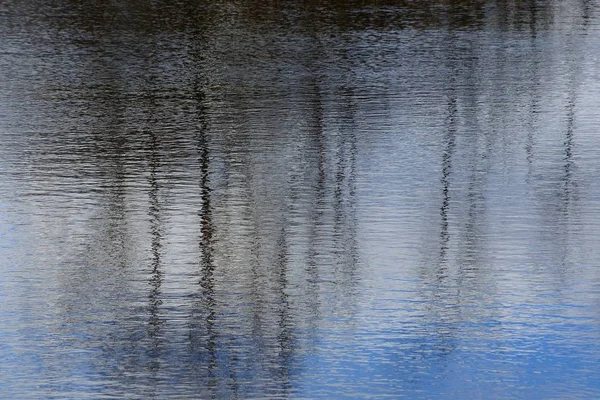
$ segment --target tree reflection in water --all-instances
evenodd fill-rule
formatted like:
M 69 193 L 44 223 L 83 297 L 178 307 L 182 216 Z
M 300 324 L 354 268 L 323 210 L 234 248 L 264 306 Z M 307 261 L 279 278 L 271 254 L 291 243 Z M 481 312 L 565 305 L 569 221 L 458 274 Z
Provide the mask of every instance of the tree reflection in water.
M 0 180 L 19 240 L 31 249 L 0 247 L 0 258 L 11 260 L 0 283 L 8 300 L 0 306 L 8 362 L 0 363 L 0 384 L 11 397 L 42 397 L 51 391 L 60 397 L 108 396 L 146 398 L 344 397 L 363 394 L 416 397 L 492 397 L 579 393 L 593 398 L 600 390 L 590 373 L 598 362 L 596 246 L 598 195 L 596 180 L 597 68 L 592 60 L 598 49 L 598 14 L 591 1 L 340 1 L 158 1 L 90 2 L 61 0 L 42 4 L 27 0 L 0 5 L 0 33 L 5 38 L 0 56 Z

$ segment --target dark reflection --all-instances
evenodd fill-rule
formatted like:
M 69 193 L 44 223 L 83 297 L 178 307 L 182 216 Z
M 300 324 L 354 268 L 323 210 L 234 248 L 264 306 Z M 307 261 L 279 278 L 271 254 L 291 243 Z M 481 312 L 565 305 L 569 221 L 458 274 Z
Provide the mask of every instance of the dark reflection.
M 542 219 L 545 225 L 557 227 L 551 231 L 540 230 L 540 238 L 545 244 L 545 253 L 552 272 L 553 289 L 562 293 L 568 271 L 573 267 L 573 263 L 578 257 L 577 245 L 572 240 L 581 229 L 580 200 L 580 190 L 579 183 L 583 181 L 576 162 L 579 149 L 577 145 L 577 120 L 579 99 L 584 93 L 581 86 L 582 66 L 585 62 L 586 54 L 581 48 L 580 41 L 588 35 L 588 25 L 584 22 L 581 31 L 569 32 L 566 38 L 563 91 L 561 95 L 561 103 L 560 120 L 556 122 L 560 129 L 553 138 L 556 151 L 556 168 L 541 169 L 536 184 L 536 199 L 540 205 L 540 210 L 543 214 Z M 585 2 L 580 2 L 580 11 L 585 17 Z
M 335 180 L 333 192 L 333 216 L 334 250 L 336 261 L 336 281 L 339 286 L 340 295 L 344 300 L 343 310 L 352 316 L 355 312 L 356 305 L 354 301 L 359 281 L 359 271 L 360 263 L 357 245 L 357 231 L 359 222 L 356 215 L 356 162 L 357 152 L 355 115 L 357 106 L 354 91 L 350 88 L 342 88 L 344 102 L 340 106 L 339 117 L 340 131 L 338 135 L 334 157 Z
M 476 215 L 471 209 L 465 218 L 452 219 L 454 213 L 460 213 L 461 210 L 454 210 L 453 204 L 465 205 L 463 190 L 455 190 L 451 184 L 454 179 L 462 178 L 465 174 L 476 174 L 477 165 L 469 158 L 478 150 L 471 149 L 465 170 L 454 173 L 457 141 L 461 135 L 463 140 L 468 140 L 467 146 L 472 146 L 477 143 L 478 138 L 468 138 L 472 131 L 469 127 L 474 121 L 472 97 L 477 95 L 464 91 L 474 86 L 475 76 L 473 66 L 477 61 L 470 47 L 470 43 L 466 43 L 450 31 L 445 34 L 444 45 L 445 76 L 443 81 L 444 87 L 444 115 L 441 147 L 441 205 L 439 209 L 440 224 L 437 257 L 427 258 L 432 260 L 431 264 L 426 263 L 423 267 L 427 285 L 423 287 L 423 294 L 425 298 L 424 311 L 429 330 L 426 334 L 433 350 L 432 355 L 424 351 L 421 356 L 425 358 L 434 358 L 443 370 L 447 363 L 447 357 L 456 350 L 458 330 L 465 317 L 462 310 L 469 287 L 468 277 L 469 263 L 459 257 L 473 250 L 469 239 L 473 237 L 472 230 L 477 229 L 473 220 Z M 455 239 L 451 237 L 451 231 L 459 233 Z M 451 221 L 455 221 L 460 226 L 451 226 Z
M 455 91 L 455 75 L 453 74 L 448 78 L 452 81 L 449 83 L 448 96 L 447 124 L 444 141 L 445 147 L 442 154 L 442 176 L 441 180 L 442 188 L 442 204 L 440 210 L 441 221 L 440 238 L 440 265 L 446 264 L 446 253 L 448 249 L 448 243 L 450 238 L 449 233 L 449 228 L 448 215 L 450 207 L 450 177 L 452 170 L 452 161 L 454 150 L 456 144 L 457 124 L 457 102 L 458 100 Z
M 591 0 L 580 0 L 581 13 L 582 25 L 583 29 L 585 30 L 589 29 L 592 18 L 594 7 L 594 2 Z
M 108 196 L 107 209 L 107 221 L 108 223 L 106 235 L 107 234 L 105 245 L 109 247 L 105 251 L 117 253 L 117 259 L 121 260 L 123 267 L 125 258 L 124 254 L 127 243 L 127 239 L 123 223 L 127 218 L 125 196 L 126 192 L 125 183 L 125 168 L 123 163 L 125 140 L 121 138 L 116 138 L 116 140 L 110 140 L 109 148 L 115 158 L 106 161 L 112 164 L 106 178 L 107 183 L 105 187 L 106 195 Z
M 200 191 L 199 202 L 200 231 L 199 242 L 199 293 L 193 296 L 192 313 L 190 317 L 190 328 L 189 335 L 192 367 L 199 385 L 205 387 L 206 393 L 210 393 L 210 398 L 219 398 L 219 361 L 217 357 L 220 338 L 217 325 L 218 315 L 215 289 L 214 228 L 212 217 L 210 168 L 209 129 L 207 117 L 208 108 L 205 90 L 206 83 L 197 78 L 194 89 L 194 101 L 196 130 L 195 143 L 198 157 L 199 171 L 199 187 Z M 234 375 L 233 380 L 233 391 L 237 399 L 237 386 Z
M 576 104 L 580 95 L 582 67 L 579 63 L 571 61 L 569 65 L 569 78 L 567 90 L 567 95 L 565 107 L 566 117 L 566 129 L 564 143 L 564 178 L 563 176 L 564 200 L 563 213 L 566 218 L 569 211 L 571 208 L 571 200 L 576 198 L 577 183 L 573 176 L 575 167 L 574 158 L 575 127 L 576 113 Z M 584 22 L 583 26 L 582 35 L 585 37 L 589 28 L 589 1 L 582 0 L 582 17 Z M 577 38 L 572 36 L 569 41 L 570 49 L 577 48 Z
M 577 214 L 577 195 L 578 189 L 575 177 L 576 167 L 574 159 L 575 145 L 576 106 L 580 83 L 581 68 L 576 64 L 572 62 L 569 69 L 570 80 L 569 78 L 566 100 L 565 102 L 566 126 L 563 144 L 564 149 L 563 162 L 563 175 L 561 179 L 562 193 L 559 195 L 561 199 L 558 209 L 558 214 L 557 218 L 560 222 L 558 226 L 562 226 L 561 251 L 562 255 L 561 268 L 568 268 L 570 262 L 569 258 L 570 254 L 569 244 L 571 232 L 578 229 Z M 565 279 L 561 276 L 561 284 Z M 575 42 L 571 46 L 576 46 Z
M 317 245 L 320 241 L 319 228 L 323 223 L 325 204 L 326 177 L 325 173 L 325 162 L 326 152 L 324 140 L 324 134 L 323 107 L 320 90 L 318 83 L 313 79 L 310 86 L 311 90 L 309 104 L 310 119 L 309 128 L 309 137 L 311 141 L 311 155 L 315 165 L 312 169 L 316 175 L 314 184 L 311 188 L 313 205 L 310 210 L 309 221 L 308 246 L 306 270 L 307 274 L 307 294 L 309 313 L 309 321 L 312 334 L 316 336 L 317 322 L 320 318 L 320 310 L 321 302 L 319 292 L 321 281 L 319 249 Z
M 163 169 L 161 163 L 161 149 L 162 145 L 157 133 L 158 126 L 156 93 L 157 79 L 153 69 L 157 59 L 157 51 L 156 38 L 151 37 L 150 42 L 146 49 L 147 53 L 141 65 L 144 70 L 144 85 L 146 89 L 143 93 L 142 108 L 144 112 L 146 129 L 142 134 L 147 142 L 148 194 L 148 209 L 149 241 L 150 253 L 148 282 L 150 287 L 147 310 L 148 314 L 147 328 L 148 348 L 143 360 L 149 374 L 148 379 L 148 397 L 153 398 L 158 397 L 165 354 L 165 334 L 164 329 L 165 321 L 162 314 L 163 300 L 163 282 L 165 273 L 163 268 L 164 214 L 160 200 L 161 192 L 161 186 L 159 175 Z M 135 137 L 138 133 L 134 131 L 131 135 Z
M 541 86 L 540 79 L 540 59 L 542 55 L 538 47 L 538 41 L 537 36 L 538 34 L 537 19 L 538 8 L 535 1 L 532 1 L 530 7 L 530 28 L 532 60 L 530 62 L 530 83 L 529 90 L 530 96 L 529 113 L 529 124 L 527 132 L 527 138 L 525 146 L 526 159 L 528 164 L 527 177 L 527 183 L 531 184 L 532 179 L 535 144 L 535 135 L 539 126 L 539 107 Z
M 162 236 L 161 207 L 158 199 L 159 187 L 157 176 L 157 172 L 160 167 L 157 152 L 158 147 L 156 134 L 149 131 L 150 141 L 149 145 L 150 147 L 149 164 L 150 172 L 149 181 L 150 187 L 148 195 L 149 197 L 149 208 L 148 212 L 150 227 L 151 245 L 151 258 L 150 267 L 151 269 L 149 282 L 151 287 L 150 293 L 148 297 L 149 303 L 148 311 L 149 315 L 148 325 L 148 333 L 150 341 L 149 358 L 149 363 L 148 367 L 153 376 L 152 380 L 156 383 L 161 366 L 161 355 L 162 339 L 161 326 L 163 322 L 160 315 L 160 307 L 162 304 L 162 294 L 161 289 L 163 274 L 161 262 L 162 244 Z
M 527 20 L 532 9 L 536 13 L 539 27 L 546 30 L 551 28 L 554 17 L 552 6 L 536 0 L 521 2 L 505 0 L 486 1 L 482 0 L 466 2 L 462 0 L 418 2 L 404 0 L 372 1 L 357 0 L 349 1 L 328 0 L 319 2 L 300 0 L 291 1 L 286 4 L 248 0 L 238 2 L 224 1 L 215 2 L 203 1 L 157 1 L 150 3 L 133 0 L 118 3 L 100 2 L 92 4 L 79 0 L 63 0 L 49 4 L 39 5 L 32 1 L 10 2 L 5 6 L 4 18 L 28 12 L 38 7 L 38 19 L 63 31 L 75 31 L 79 33 L 75 39 L 87 43 L 89 35 L 122 41 L 114 35 L 115 29 L 142 35 L 169 32 L 176 35 L 201 26 L 204 31 L 225 27 L 232 22 L 248 21 L 261 32 L 283 29 L 292 25 L 300 32 L 326 32 L 334 28 L 341 31 L 394 31 L 406 29 L 427 29 L 445 27 L 458 30 L 465 29 L 481 29 L 487 24 L 496 25 L 505 30 L 522 28 L 528 24 Z M 582 23 L 589 23 L 592 11 L 591 1 L 581 0 L 578 5 L 583 11 Z
M 563 199 L 562 214 L 566 217 L 568 217 L 574 184 L 573 177 L 573 157 L 575 110 L 575 96 L 574 89 L 572 89 L 568 96 L 566 107 L 566 124 L 567 124 L 564 142 L 564 175 L 562 180 L 563 182 Z

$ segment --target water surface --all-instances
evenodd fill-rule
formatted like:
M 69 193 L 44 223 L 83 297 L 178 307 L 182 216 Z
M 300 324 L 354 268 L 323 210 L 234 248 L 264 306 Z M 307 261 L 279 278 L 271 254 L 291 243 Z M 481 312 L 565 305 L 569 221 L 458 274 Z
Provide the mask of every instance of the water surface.
M 595 1 L 277 1 L 129 1 L 114 2 L 5 0 L 0 5 L 0 397 L 6 398 L 501 398 L 600 398 L 600 135 L 600 11 Z

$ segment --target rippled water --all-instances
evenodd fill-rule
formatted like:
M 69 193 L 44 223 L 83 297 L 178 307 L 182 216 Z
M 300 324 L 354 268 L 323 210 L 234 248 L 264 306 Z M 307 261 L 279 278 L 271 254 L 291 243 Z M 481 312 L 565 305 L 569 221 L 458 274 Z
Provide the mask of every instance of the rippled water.
M 364 398 L 600 398 L 600 12 L 596 1 L 285 1 L 126 1 L 114 2 L 4 0 L 0 5 L 0 398 Z

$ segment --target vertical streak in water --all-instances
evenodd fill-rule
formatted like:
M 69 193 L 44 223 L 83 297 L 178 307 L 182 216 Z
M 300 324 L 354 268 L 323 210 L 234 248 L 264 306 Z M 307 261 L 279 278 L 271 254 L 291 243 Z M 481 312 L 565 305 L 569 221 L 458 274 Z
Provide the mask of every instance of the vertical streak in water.
M 214 228 L 212 218 L 211 193 L 209 171 L 210 155 L 208 137 L 208 128 L 206 102 L 205 94 L 202 87 L 196 87 L 195 92 L 198 124 L 197 147 L 200 171 L 200 179 L 199 183 L 201 204 L 199 212 L 200 222 L 200 236 L 199 240 L 200 262 L 200 278 L 199 282 L 201 293 L 200 306 L 205 315 L 204 322 L 206 333 L 206 342 L 204 346 L 208 353 L 207 367 L 209 388 L 212 392 L 212 398 L 216 398 L 219 381 L 216 372 L 218 368 L 217 350 L 218 336 L 215 325 L 217 314 L 216 308 L 215 279 L 214 275 L 215 269 L 213 253 L 214 239 L 213 240 Z
M 288 284 L 287 272 L 288 258 L 288 243 L 286 227 L 287 223 L 284 218 L 283 224 L 277 245 L 278 249 L 277 261 L 278 275 L 277 285 L 279 298 L 278 300 L 279 312 L 279 331 L 277 338 L 279 349 L 279 370 L 279 374 L 284 391 L 288 394 L 291 387 L 290 380 L 290 371 L 293 355 L 294 348 L 292 334 L 290 330 L 291 318 L 289 311 L 290 304 L 286 291 Z
M 583 19 L 582 26 L 582 27 L 585 32 L 588 28 L 591 20 L 592 20 L 591 15 L 593 11 L 594 5 L 595 3 L 597 7 L 597 3 L 596 1 L 588 0 L 581 0 L 582 6 L 582 21 Z
M 537 15 L 538 13 L 537 0 L 529 0 L 528 3 L 529 13 L 530 19 L 529 23 L 531 39 L 535 41 L 535 40 L 537 36 L 537 26 L 538 20 Z
M 341 95 L 343 109 L 341 115 L 341 131 L 339 137 L 337 162 L 336 187 L 334 194 L 334 234 L 337 242 L 335 247 L 342 269 L 345 284 L 341 286 L 345 292 L 345 298 L 352 301 L 356 298 L 352 293 L 356 284 L 356 275 L 358 264 L 358 247 L 356 241 L 356 215 L 354 191 L 355 179 L 356 136 L 355 125 L 355 116 L 356 108 L 354 102 L 354 93 L 350 87 L 343 89 Z
M 107 156 L 108 160 L 114 160 L 114 169 L 112 179 L 115 180 L 111 182 L 108 189 L 110 198 L 108 204 L 109 219 L 108 234 L 108 238 L 112 246 L 118 246 L 117 251 L 123 267 L 126 253 L 126 235 L 124 231 L 124 226 L 126 219 L 125 180 L 125 173 L 122 159 L 124 156 L 123 141 L 117 138 L 114 148 L 107 150 L 113 153 L 112 157 Z
M 566 219 L 568 216 L 572 192 L 572 187 L 574 184 L 572 180 L 573 160 L 574 123 L 575 119 L 575 110 L 576 94 L 575 89 L 573 86 L 569 91 L 567 102 L 565 107 L 567 124 L 564 142 L 564 162 L 563 169 L 564 173 L 563 180 L 563 197 L 562 214 Z
M 315 190 L 316 197 L 314 207 L 311 208 L 310 228 L 308 249 L 307 266 L 308 279 L 307 298 L 310 302 L 309 307 L 311 315 L 309 317 L 310 326 L 314 336 L 317 327 L 317 323 L 320 313 L 319 284 L 320 278 L 318 262 L 317 258 L 319 251 L 316 247 L 320 243 L 318 239 L 320 222 L 324 213 L 325 199 L 325 174 L 326 152 L 324 140 L 324 126 L 323 107 L 319 85 L 315 76 L 311 86 L 314 100 L 306 102 L 313 114 L 313 123 L 309 125 L 313 131 L 311 136 L 315 142 L 315 151 L 317 155 L 317 180 Z
M 566 128 L 565 137 L 563 143 L 564 148 L 562 186 L 562 193 L 560 194 L 559 213 L 558 218 L 560 218 L 560 259 L 561 269 L 558 271 L 561 279 L 561 287 L 564 282 L 564 272 L 568 262 L 569 244 L 568 242 L 569 238 L 571 206 L 574 182 L 572 178 L 573 168 L 573 151 L 574 131 L 575 109 L 575 100 L 576 95 L 574 85 L 571 85 L 565 106 L 566 116 Z
M 159 190 L 159 185 L 157 175 L 160 164 L 158 157 L 158 146 L 156 133 L 150 131 L 148 133 L 150 137 L 150 158 L 149 162 L 150 170 L 149 182 L 150 188 L 148 195 L 149 197 L 149 210 L 148 212 L 150 225 L 151 243 L 151 270 L 150 283 L 151 289 L 148 297 L 149 307 L 148 335 L 151 341 L 149 370 L 152 374 L 152 382 L 156 383 L 160 367 L 161 328 L 162 322 L 159 314 L 159 310 L 162 303 L 161 296 L 161 289 L 163 273 L 161 269 L 162 245 L 162 235 L 161 212 L 158 198 Z
M 306 269 L 307 275 L 307 294 L 309 315 L 307 317 L 312 338 L 316 339 L 317 323 L 320 317 L 320 299 L 319 292 L 320 276 L 318 254 L 319 256 L 319 229 L 324 215 L 326 182 L 326 147 L 324 135 L 324 118 L 323 101 L 321 93 L 318 65 L 317 63 L 323 59 L 323 45 L 318 35 L 319 30 L 313 27 L 310 38 L 314 45 L 311 53 L 307 54 L 307 58 L 315 62 L 310 64 L 308 68 L 312 79 L 309 86 L 310 93 L 307 95 L 306 108 L 311 113 L 309 126 L 311 130 L 309 137 L 314 140 L 314 147 L 312 153 L 317 155 L 316 165 L 317 171 L 316 184 L 311 186 L 315 188 L 315 197 L 314 206 L 310 208 L 310 230 L 308 237 L 307 265 Z M 316 19 L 310 18 L 311 24 L 316 22 Z
M 125 266 L 127 247 L 127 237 L 125 227 L 127 221 L 126 202 L 126 172 L 124 162 L 127 152 L 127 143 L 124 137 L 119 136 L 119 131 L 122 127 L 123 111 L 124 106 L 113 92 L 109 94 L 115 99 L 110 102 L 111 107 L 108 111 L 110 118 L 107 124 L 98 136 L 99 140 L 98 146 L 94 151 L 101 156 L 99 162 L 107 162 L 109 181 L 106 186 L 107 190 L 107 210 L 108 214 L 107 239 L 113 252 L 118 255 L 114 258 L 120 261 L 120 266 Z
M 156 129 L 156 122 L 154 113 L 156 108 L 155 95 L 155 76 L 151 72 L 151 64 L 146 69 L 144 76 L 148 90 L 147 98 L 148 104 L 146 104 L 149 114 L 147 123 L 149 127 L 146 132 L 149 137 L 149 172 L 148 211 L 150 234 L 150 292 L 148 296 L 148 336 L 150 343 L 148 354 L 148 370 L 150 374 L 150 386 L 153 390 L 151 397 L 157 397 L 156 389 L 159 381 L 162 353 L 162 326 L 164 322 L 160 316 L 160 307 L 162 303 L 162 292 L 161 288 L 163 279 L 162 262 L 163 230 L 161 218 L 161 209 L 159 199 L 160 186 L 158 176 L 160 168 L 159 144 Z M 152 37 L 146 62 L 150 64 L 155 62 L 157 53 L 156 40 Z
M 447 112 L 444 142 L 445 147 L 442 154 L 442 175 L 441 179 L 442 191 L 442 204 L 440 210 L 441 219 L 440 240 L 440 252 L 439 259 L 440 265 L 446 264 L 446 254 L 448 249 L 449 235 L 449 225 L 448 216 L 450 205 L 450 176 L 452 169 L 452 159 L 455 147 L 457 130 L 456 126 L 457 122 L 457 97 L 456 93 L 454 71 L 450 79 L 450 86 L 447 91 Z
M 457 50 L 453 45 L 457 39 L 453 33 L 446 39 L 450 42 L 444 47 L 449 51 L 444 54 L 446 63 L 447 75 L 445 84 L 446 110 L 446 117 L 444 122 L 443 143 L 440 180 L 442 200 L 439 210 L 440 217 L 439 252 L 433 266 L 426 265 L 429 284 L 426 293 L 427 301 L 425 305 L 425 313 L 427 322 L 430 326 L 430 340 L 434 340 L 435 352 L 430 355 L 435 358 L 439 369 L 446 364 L 446 357 L 455 347 L 453 337 L 455 329 L 455 299 L 453 286 L 447 260 L 450 240 L 449 224 L 450 200 L 451 202 L 450 186 L 458 129 L 458 106 L 457 79 L 458 69 L 455 64 L 459 61 L 455 59 Z
M 269 296 L 266 286 L 267 281 L 266 276 L 268 266 L 261 263 L 261 256 L 265 255 L 266 247 L 262 248 L 262 241 L 266 239 L 261 231 L 261 217 L 262 219 L 261 210 L 262 200 L 257 194 L 253 187 L 255 170 L 251 168 L 247 168 L 245 172 L 245 183 L 248 196 L 248 204 L 251 206 L 246 210 L 247 214 L 245 218 L 252 223 L 252 231 L 249 238 L 250 244 L 250 256 L 248 262 L 250 266 L 250 291 L 249 296 L 251 304 L 251 308 L 250 313 L 252 317 L 251 338 L 253 342 L 253 349 L 259 357 L 267 353 L 268 344 L 266 341 L 267 315 Z M 250 161 L 246 158 L 245 163 L 250 164 Z
M 567 54 L 569 65 L 569 74 L 567 98 L 565 106 L 566 120 L 566 128 L 563 143 L 564 152 L 563 161 L 563 168 L 561 202 L 559 208 L 560 216 L 562 220 L 563 227 L 561 262 L 563 269 L 566 267 L 568 258 L 570 222 L 572 216 L 573 206 L 576 190 L 576 181 L 573 177 L 575 163 L 574 165 L 573 155 L 575 143 L 575 131 L 576 107 L 579 85 L 579 80 L 582 74 L 582 70 L 583 61 L 579 55 L 578 47 L 574 40 L 582 40 L 585 36 L 587 26 L 584 18 L 583 30 L 581 36 L 573 32 L 567 39 Z
M 582 65 L 585 65 L 582 59 L 584 55 L 578 51 L 578 46 L 572 40 L 580 41 L 586 38 L 589 19 L 590 8 L 587 0 L 582 0 L 582 15 L 583 23 L 580 36 L 572 32 L 567 41 L 568 57 L 570 68 L 569 74 L 570 76 L 567 101 L 565 107 L 567 124 L 564 143 L 564 177 L 563 181 L 564 193 L 564 201 L 563 212 L 566 216 L 569 210 L 570 202 L 572 198 L 575 184 L 572 176 L 574 164 L 573 157 L 575 117 L 576 115 L 576 104 L 582 71 Z
M 530 18 L 529 26 L 530 26 L 532 65 L 530 73 L 531 75 L 531 89 L 528 91 L 531 95 L 531 100 L 529 114 L 529 127 L 525 147 L 526 159 L 528 168 L 527 172 L 526 183 L 530 186 L 533 169 L 534 151 L 535 141 L 535 137 L 537 126 L 537 118 L 539 106 L 540 72 L 539 74 L 540 53 L 537 48 L 537 27 L 538 21 L 537 12 L 538 14 L 536 0 L 530 0 L 529 4 Z
M 467 130 L 474 140 L 468 141 L 476 147 L 470 152 L 474 157 L 468 164 L 470 177 L 467 185 L 466 196 L 468 207 L 467 215 L 464 221 L 464 248 L 461 252 L 464 258 L 460 263 L 460 285 L 462 285 L 462 279 L 468 275 L 477 272 L 480 266 L 475 258 L 483 255 L 483 250 L 480 246 L 485 236 L 483 230 L 485 226 L 486 186 L 488 175 L 493 164 L 494 142 L 499 138 L 502 142 L 502 168 L 506 171 L 508 164 L 506 154 L 509 146 L 508 141 L 508 136 L 494 127 L 490 130 L 480 129 L 478 118 L 479 105 L 477 100 L 478 96 L 477 66 L 479 61 L 473 42 L 468 41 L 469 48 L 461 49 L 461 60 L 462 64 L 461 78 L 467 81 L 463 95 L 465 104 L 463 116 Z M 506 104 L 500 100 L 492 108 L 496 114 L 492 113 L 492 124 L 500 123 L 504 126 L 503 120 L 507 113 L 500 113 Z M 499 73 L 505 73 L 505 61 L 507 57 L 503 53 L 498 64 Z M 502 85 L 498 85 L 498 91 L 506 92 L 506 88 Z M 502 99 L 506 93 L 501 93 L 497 98 Z M 480 139 L 485 142 L 480 146 Z

